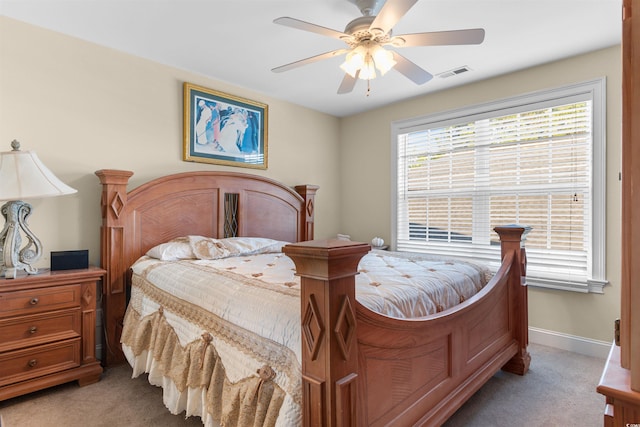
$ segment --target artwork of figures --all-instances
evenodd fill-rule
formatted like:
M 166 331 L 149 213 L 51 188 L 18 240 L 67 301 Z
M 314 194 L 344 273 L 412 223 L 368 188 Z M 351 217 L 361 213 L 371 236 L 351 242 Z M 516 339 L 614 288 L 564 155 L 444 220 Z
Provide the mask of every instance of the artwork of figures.
M 264 104 L 187 83 L 184 83 L 184 160 L 263 169 L 267 169 L 267 130 L 268 106 Z

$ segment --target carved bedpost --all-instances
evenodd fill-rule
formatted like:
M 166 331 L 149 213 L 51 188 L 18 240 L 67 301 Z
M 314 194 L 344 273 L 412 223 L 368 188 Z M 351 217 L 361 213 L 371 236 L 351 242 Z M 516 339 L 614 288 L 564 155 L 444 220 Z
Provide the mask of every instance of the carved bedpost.
M 104 341 L 106 348 L 103 352 L 103 364 L 108 365 L 124 361 L 124 357 L 120 345 L 120 338 L 122 330 L 122 324 L 126 303 L 126 279 L 128 268 L 127 262 L 123 259 L 125 240 L 124 225 L 119 215 L 125 207 L 127 202 L 127 182 L 134 172 L 118 170 L 99 170 L 95 172 L 103 186 L 101 200 L 101 213 L 102 217 L 101 236 L 101 250 L 102 256 L 101 265 L 107 272 L 103 285 L 103 295 L 108 295 L 108 298 L 102 298 L 103 321 L 105 325 L 105 332 Z
M 527 350 L 528 342 L 528 302 L 526 282 L 526 252 L 523 243 L 531 227 L 513 225 L 513 226 L 496 227 L 495 231 L 499 234 L 501 243 L 501 259 L 511 252 L 515 252 L 515 259 L 511 269 L 509 283 L 511 303 L 511 311 L 510 315 L 515 329 L 514 334 L 518 342 L 518 353 L 503 366 L 503 370 L 521 375 L 525 374 L 528 370 L 531 358 Z
M 337 240 L 322 240 L 286 245 L 283 250 L 295 262 L 297 273 L 301 278 L 302 357 L 303 391 L 303 426 L 356 426 L 357 397 L 358 355 L 356 325 L 355 277 L 360 259 L 371 249 L 369 244 Z
M 302 196 L 305 202 L 305 216 L 304 235 L 301 241 L 314 240 L 314 221 L 315 199 L 315 195 L 319 187 L 315 185 L 300 185 L 295 187 L 295 190 Z

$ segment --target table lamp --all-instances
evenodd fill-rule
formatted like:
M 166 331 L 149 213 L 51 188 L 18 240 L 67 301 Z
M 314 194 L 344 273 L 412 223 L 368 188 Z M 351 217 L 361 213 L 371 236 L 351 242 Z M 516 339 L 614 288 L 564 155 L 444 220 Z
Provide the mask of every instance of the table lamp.
M 5 219 L 4 227 L 0 233 L 0 275 L 9 278 L 16 278 L 18 270 L 23 270 L 30 274 L 37 274 L 38 269 L 32 265 L 39 260 L 42 254 L 42 246 L 40 240 L 32 233 L 27 224 L 27 219 L 33 210 L 31 205 L 21 199 L 33 199 L 71 194 L 77 191 L 62 182 L 40 161 L 35 152 L 29 151 L 20 151 L 20 144 L 16 139 L 11 142 L 12 151 L 0 152 L 0 201 L 7 201 L 0 209 Z M 22 237 L 23 233 L 27 240 L 22 247 Z

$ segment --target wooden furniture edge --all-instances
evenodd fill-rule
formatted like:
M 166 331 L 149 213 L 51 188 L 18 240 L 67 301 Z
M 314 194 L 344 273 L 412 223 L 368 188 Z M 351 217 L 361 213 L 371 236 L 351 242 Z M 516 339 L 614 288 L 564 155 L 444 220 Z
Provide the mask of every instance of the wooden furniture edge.
M 640 69 L 640 57 L 637 52 L 640 47 L 640 0 L 622 0 L 622 100 L 621 193 L 622 197 L 621 214 L 621 258 L 619 334 L 612 345 L 598 386 L 597 391 L 606 397 L 602 423 L 607 427 L 625 427 L 631 425 L 640 425 L 640 313 L 637 309 L 640 298 L 640 265 L 637 261 L 637 254 L 640 247 L 640 222 L 637 218 L 637 212 L 640 205 L 640 193 L 636 190 L 640 184 L 640 175 L 638 167 L 640 163 L 640 122 L 637 118 L 640 107 L 640 89 L 638 73 Z
M 359 260 L 372 249 L 368 244 L 331 239 L 319 241 L 304 242 L 285 246 L 282 251 L 293 260 L 296 266 L 296 274 L 301 277 L 302 366 L 303 402 L 303 426 L 356 426 L 357 401 L 356 380 L 358 375 L 356 319 L 355 282 Z
M 388 401 L 388 389 L 372 390 L 363 385 L 367 374 L 359 364 L 359 325 L 364 313 L 380 325 L 387 323 L 401 328 L 427 322 L 385 318 L 366 309 L 355 300 L 355 278 L 359 261 L 371 248 L 368 244 L 330 239 L 286 245 L 282 251 L 294 261 L 297 273 L 301 278 L 301 301 L 303 400 L 303 425 L 359 426 L 374 425 L 368 416 L 366 401 L 371 399 L 370 393 L 376 393 Z M 506 283 L 509 323 L 513 325 L 508 338 L 487 346 L 494 352 L 476 371 L 456 379 L 447 395 L 433 399 L 433 390 L 428 390 L 402 409 L 379 421 L 380 425 L 395 424 L 440 425 L 499 369 L 522 375 L 529 369 L 527 294 L 524 278 L 526 270 L 526 253 L 521 243 L 523 227 L 496 227 L 501 239 L 501 253 L 505 263 L 499 271 L 507 275 L 492 281 Z M 452 371 L 464 371 L 464 367 L 454 366 Z M 471 307 L 471 303 L 465 303 L 465 307 Z
M 640 393 L 631 388 L 631 376 L 629 370 L 621 366 L 621 351 L 620 347 L 613 343 L 607 358 L 603 372 L 596 390 L 606 397 L 604 415 L 604 425 L 625 427 L 631 424 L 640 424 Z

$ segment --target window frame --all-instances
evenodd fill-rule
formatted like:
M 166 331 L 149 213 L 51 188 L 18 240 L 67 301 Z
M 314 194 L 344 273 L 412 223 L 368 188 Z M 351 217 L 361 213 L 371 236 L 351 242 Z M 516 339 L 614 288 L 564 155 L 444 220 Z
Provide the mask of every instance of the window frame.
M 591 209 L 592 221 L 590 257 L 587 261 L 587 281 L 556 280 L 539 278 L 532 276 L 527 278 L 527 285 L 587 293 L 604 293 L 603 289 L 608 283 L 606 276 L 606 77 L 596 79 L 555 88 L 537 91 L 488 102 L 435 113 L 409 119 L 393 121 L 391 125 L 391 250 L 397 250 L 398 202 L 398 136 L 427 127 L 443 126 L 464 121 L 474 121 L 504 115 L 517 110 L 527 109 L 532 110 L 562 103 L 568 98 L 590 98 L 592 102 L 592 192 Z M 495 270 L 499 264 L 491 250 L 478 254 L 480 262 L 489 264 Z M 463 251 L 459 254 L 463 256 L 468 251 Z

